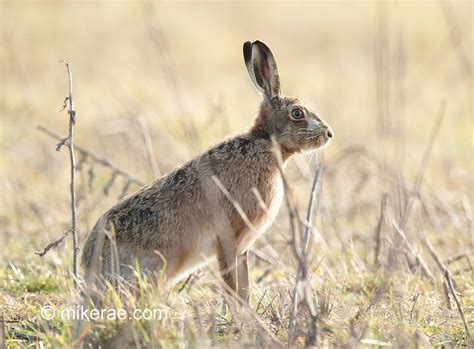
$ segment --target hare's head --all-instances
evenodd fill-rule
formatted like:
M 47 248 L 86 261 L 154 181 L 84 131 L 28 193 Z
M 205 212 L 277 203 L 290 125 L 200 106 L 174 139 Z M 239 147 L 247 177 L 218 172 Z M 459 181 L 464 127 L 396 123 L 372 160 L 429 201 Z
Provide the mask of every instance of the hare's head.
M 274 137 L 283 151 L 288 154 L 319 148 L 327 144 L 333 135 L 331 128 L 313 110 L 303 105 L 297 98 L 281 96 L 280 84 L 276 61 L 269 47 L 259 41 L 244 43 L 243 50 L 245 63 L 251 79 L 254 84 L 263 97 L 260 112 L 253 127 L 253 132 L 265 137 Z

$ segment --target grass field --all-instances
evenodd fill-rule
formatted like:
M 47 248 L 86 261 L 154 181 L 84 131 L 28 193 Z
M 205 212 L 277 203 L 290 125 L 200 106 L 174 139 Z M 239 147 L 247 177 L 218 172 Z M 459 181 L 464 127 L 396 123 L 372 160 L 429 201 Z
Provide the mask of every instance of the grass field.
M 0 168 L 0 276 L 1 342 L 2 347 L 75 347 L 86 337 L 102 347 L 216 347 L 341 346 L 447 347 L 472 346 L 474 314 L 473 153 L 472 2 L 446 1 L 373 2 L 367 1 L 319 2 L 153 2 L 85 1 L 0 1 L 0 139 L 1 145 Z M 79 297 L 72 280 L 72 241 L 70 236 L 43 257 L 36 255 L 71 227 L 68 150 L 55 151 L 57 141 L 37 129 L 38 124 L 66 137 L 69 117 L 61 108 L 68 91 L 66 69 L 61 60 L 68 60 L 72 68 L 76 112 L 75 143 L 146 184 L 231 134 L 243 132 L 255 116 L 260 99 L 249 79 L 242 58 L 242 42 L 257 39 L 267 42 L 277 57 L 283 93 L 299 97 L 317 110 L 335 131 L 331 145 L 318 153 L 296 155 L 288 164 L 285 173 L 302 219 L 306 214 L 315 167 L 322 166 L 315 203 L 306 292 L 301 292 L 296 313 L 291 306 L 297 263 L 291 248 L 288 211 L 283 204 L 275 222 L 251 250 L 252 304 L 231 315 L 224 307 L 221 281 L 213 264 L 168 291 L 151 287 L 147 280 L 138 280 L 138 296 L 112 291 L 103 300 L 110 309 L 160 308 L 168 312 L 168 320 L 116 320 L 78 321 L 42 318 L 39 310 L 47 304 L 57 310 L 74 307 Z M 76 187 L 80 246 L 96 220 L 124 194 L 134 192 L 139 186 L 77 151 Z M 296 314 L 294 331 L 289 341 L 288 330 L 291 314 Z

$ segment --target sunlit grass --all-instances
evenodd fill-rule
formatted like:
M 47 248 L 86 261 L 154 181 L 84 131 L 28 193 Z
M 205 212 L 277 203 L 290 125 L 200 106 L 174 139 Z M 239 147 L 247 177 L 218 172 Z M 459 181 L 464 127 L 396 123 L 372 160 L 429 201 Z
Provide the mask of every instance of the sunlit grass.
M 90 2 L 38 3 L 2 2 L 0 58 L 2 86 L 0 104 L 0 242 L 0 310 L 5 321 L 5 339 L 10 346 L 61 348 L 89 339 L 94 344 L 173 348 L 186 342 L 199 347 L 268 346 L 287 342 L 290 298 L 296 263 L 288 246 L 288 219 L 285 207 L 263 238 L 251 250 L 252 306 L 233 314 L 225 307 L 223 290 L 213 264 L 195 275 L 184 288 L 182 282 L 169 289 L 153 286 L 137 274 L 136 294 L 110 287 L 101 297 L 104 306 L 111 309 L 166 308 L 171 318 L 165 321 L 70 321 L 41 319 L 40 310 L 45 304 L 61 310 L 82 302 L 71 278 L 71 239 L 41 258 L 34 253 L 61 236 L 70 225 L 68 152 L 55 152 L 55 141 L 35 129 L 40 123 L 65 136 L 68 114 L 59 111 L 67 91 L 65 70 L 59 60 L 68 59 L 72 64 L 77 115 L 76 142 L 145 182 L 154 178 L 139 120 L 143 116 L 149 130 L 160 173 L 164 174 L 229 135 L 245 131 L 256 112 L 259 98 L 249 81 L 240 52 L 243 41 L 260 39 L 271 45 L 278 61 L 284 94 L 300 96 L 320 113 L 335 131 L 333 143 L 318 155 L 299 155 L 287 165 L 286 173 L 301 213 L 305 211 L 316 164 L 323 164 L 315 223 L 317 233 L 312 245 L 310 286 L 318 309 L 317 343 L 321 346 L 360 345 L 368 338 L 401 347 L 439 345 L 471 345 L 452 298 L 449 311 L 443 289 L 443 277 L 421 242 L 421 227 L 442 259 L 464 253 L 469 255 L 449 264 L 470 327 L 474 320 L 473 241 L 472 237 L 473 165 L 472 77 L 464 72 L 440 3 L 319 2 L 295 4 L 289 3 L 108 3 Z M 110 171 L 87 160 L 77 175 L 79 239 L 81 243 L 99 216 L 117 201 L 126 183 L 118 178 L 106 196 L 102 190 L 111 177 Z M 424 276 L 393 233 L 392 221 L 398 222 L 411 193 L 441 100 L 447 101 L 447 110 L 429 162 L 420 195 L 405 229 L 406 236 L 435 276 L 434 283 Z M 472 3 L 452 2 L 461 35 L 458 45 L 464 48 L 472 62 Z M 380 213 L 380 203 L 383 192 L 388 193 L 386 219 L 382 227 L 379 264 L 375 264 L 375 229 Z M 304 346 L 309 330 L 308 311 L 300 305 L 294 345 Z M 153 29 L 165 37 L 162 47 L 152 43 Z M 376 71 L 376 59 L 384 59 L 383 78 Z M 196 139 L 185 138 L 190 128 L 196 129 Z M 383 79 L 384 93 L 377 95 L 377 87 Z M 384 130 L 379 126 L 383 116 L 387 124 Z M 377 43 L 386 45 L 380 53 L 376 48 Z

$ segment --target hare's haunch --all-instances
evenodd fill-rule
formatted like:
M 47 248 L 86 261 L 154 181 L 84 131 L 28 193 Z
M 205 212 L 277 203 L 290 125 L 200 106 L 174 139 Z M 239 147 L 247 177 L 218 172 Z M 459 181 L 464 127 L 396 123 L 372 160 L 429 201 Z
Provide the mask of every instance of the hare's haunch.
M 141 271 L 151 276 L 165 266 L 165 272 L 168 280 L 176 280 L 205 263 L 210 259 L 216 257 L 225 282 L 245 300 L 249 300 L 249 286 L 247 260 L 248 249 L 276 216 L 283 196 L 282 185 L 274 152 L 273 141 L 278 143 L 284 161 L 297 152 L 319 148 L 327 144 L 332 136 L 332 130 L 317 114 L 306 107 L 296 98 L 282 96 L 276 62 L 271 50 L 262 41 L 244 43 L 243 50 L 245 63 L 252 81 L 263 98 L 257 117 L 247 132 L 224 141 L 179 167 L 172 172 L 152 182 L 123 199 L 105 213 L 98 221 L 88 237 L 83 250 L 82 263 L 85 268 L 86 280 L 93 280 L 100 274 L 107 279 L 111 279 L 111 274 L 118 271 L 126 279 L 133 279 L 133 267 L 138 263 Z

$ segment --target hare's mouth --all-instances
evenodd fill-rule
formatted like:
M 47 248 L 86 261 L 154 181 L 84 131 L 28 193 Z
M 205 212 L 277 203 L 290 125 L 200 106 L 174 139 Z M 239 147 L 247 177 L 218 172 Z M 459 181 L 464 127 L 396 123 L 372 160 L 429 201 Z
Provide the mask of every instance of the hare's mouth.
M 330 144 L 332 139 L 326 136 L 324 136 L 324 140 L 323 144 L 319 147 L 322 148 L 323 148 L 329 145 Z
M 324 136 L 319 137 L 319 143 L 317 147 L 319 149 L 326 147 L 331 143 L 331 138 L 326 135 L 322 135 Z
M 325 131 L 321 136 L 320 138 L 321 138 L 322 143 L 320 147 L 324 147 L 330 144 L 333 136 L 333 132 L 331 128 L 328 125 L 328 127 Z
M 314 130 L 310 138 L 312 140 L 312 144 L 315 148 L 319 148 L 325 146 L 329 144 L 333 136 L 333 132 L 331 127 L 326 124 L 322 124 L 318 128 Z
M 313 147 L 313 149 L 318 149 L 328 146 L 331 141 L 331 137 L 329 137 L 327 133 L 323 133 L 314 138 L 314 141 L 312 145 Z
M 331 140 L 332 139 L 326 136 L 322 135 L 318 137 L 317 137 L 311 145 L 305 149 L 301 151 L 306 154 L 310 154 L 324 148 L 330 144 Z

